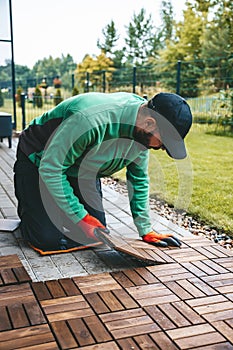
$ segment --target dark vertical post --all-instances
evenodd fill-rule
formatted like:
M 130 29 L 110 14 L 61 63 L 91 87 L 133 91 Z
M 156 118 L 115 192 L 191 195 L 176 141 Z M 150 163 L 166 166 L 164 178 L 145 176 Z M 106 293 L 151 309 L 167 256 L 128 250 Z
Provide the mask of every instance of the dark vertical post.
M 106 73 L 104 69 L 102 72 L 102 87 L 104 94 L 106 90 Z
M 133 70 L 133 93 L 137 92 L 136 91 L 136 68 L 134 65 Z
M 25 94 L 23 93 L 22 92 L 20 97 L 21 99 L 22 118 L 22 130 L 25 129 L 26 125 L 26 119 L 25 104 Z
M 12 7 L 11 0 L 9 0 L 9 4 L 10 20 L 10 24 L 11 42 L 11 60 L 12 78 L 12 86 L 13 104 L 13 113 L 14 117 L 13 120 L 14 120 L 13 124 L 13 128 L 16 129 L 17 125 L 16 108 L 16 96 L 15 77 L 15 70 L 14 57 L 14 53 L 13 34 L 13 30 L 12 11 Z
M 86 81 L 85 92 L 89 92 L 89 86 L 90 80 L 90 76 L 89 72 L 86 72 Z
M 181 62 L 180 59 L 177 63 L 177 74 L 176 89 L 176 94 L 178 94 L 179 96 L 180 92 L 180 83 L 181 67 Z
M 72 82 L 72 91 L 74 89 L 75 83 L 75 77 L 73 72 L 72 74 L 71 80 Z

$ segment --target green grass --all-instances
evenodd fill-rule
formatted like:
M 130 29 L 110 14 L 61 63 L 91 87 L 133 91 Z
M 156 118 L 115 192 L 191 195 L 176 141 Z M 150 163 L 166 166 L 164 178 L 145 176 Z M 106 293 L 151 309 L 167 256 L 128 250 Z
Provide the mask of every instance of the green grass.
M 205 133 L 210 128 L 206 125 L 202 125 L 194 124 L 186 139 L 186 143 L 189 155 L 185 160 L 176 161 L 167 156 L 166 152 L 160 151 L 151 151 L 149 167 L 150 183 L 150 194 L 164 200 L 171 205 L 183 209 L 198 219 L 228 232 L 233 232 L 233 137 L 219 136 Z M 122 171 L 114 175 L 122 180 L 126 178 Z

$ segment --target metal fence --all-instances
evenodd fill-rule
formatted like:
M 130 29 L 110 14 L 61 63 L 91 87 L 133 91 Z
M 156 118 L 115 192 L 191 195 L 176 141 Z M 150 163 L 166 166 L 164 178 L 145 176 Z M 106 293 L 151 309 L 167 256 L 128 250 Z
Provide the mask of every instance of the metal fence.
M 222 88 L 226 90 L 233 85 L 233 79 L 232 72 L 227 65 L 227 60 L 221 60 L 221 66 L 219 58 L 215 61 L 207 62 L 199 61 L 163 63 L 156 67 L 152 65 L 143 67 L 126 67 L 109 71 L 105 70 L 66 75 L 66 81 L 62 82 L 60 100 L 68 98 L 74 94 L 74 87 L 77 93 L 94 92 L 109 92 L 124 91 L 136 93 L 149 98 L 159 91 L 167 91 L 177 93 L 187 98 L 190 102 L 194 116 L 196 122 L 204 123 L 222 123 L 224 119 L 231 122 L 233 113 L 232 99 L 224 99 L 219 97 L 219 92 Z M 20 86 L 24 95 L 24 101 L 21 101 L 21 97 L 16 94 L 16 102 L 17 106 L 16 110 L 17 116 L 14 116 L 14 125 L 17 130 L 24 128 L 31 120 L 57 104 L 59 97 L 56 96 L 57 89 L 53 85 L 55 76 L 46 76 L 46 88 L 42 88 L 42 83 L 45 78 L 37 76 L 35 79 L 16 80 L 16 92 Z M 0 109 L 5 112 L 12 113 L 12 107 L 13 99 L 11 85 L 11 81 L 0 82 L 0 86 L 4 94 L 4 104 Z M 35 102 L 35 86 L 41 86 L 41 97 L 37 97 L 42 101 L 40 108 Z

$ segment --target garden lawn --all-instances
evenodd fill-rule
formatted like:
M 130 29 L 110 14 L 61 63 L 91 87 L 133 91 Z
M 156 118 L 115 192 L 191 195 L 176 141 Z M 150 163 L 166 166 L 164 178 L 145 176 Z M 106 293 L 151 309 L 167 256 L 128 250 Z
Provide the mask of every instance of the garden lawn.
M 177 208 L 181 208 L 189 214 L 218 228 L 223 229 L 229 232 L 233 232 L 233 137 L 219 136 L 204 133 L 209 126 L 194 124 L 190 132 L 186 138 L 186 143 L 189 155 L 185 160 L 176 161 L 167 156 L 166 151 L 151 151 L 149 167 L 150 183 L 150 192 L 151 196 L 156 196 Z M 114 175 L 122 180 L 125 179 L 124 172 L 120 172 Z

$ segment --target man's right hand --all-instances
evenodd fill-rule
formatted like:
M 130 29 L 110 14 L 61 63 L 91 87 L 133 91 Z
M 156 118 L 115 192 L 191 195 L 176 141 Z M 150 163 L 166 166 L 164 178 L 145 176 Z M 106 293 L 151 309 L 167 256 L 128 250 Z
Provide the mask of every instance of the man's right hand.
M 104 232 L 108 233 L 108 229 L 97 219 L 89 214 L 88 214 L 80 221 L 79 221 L 77 225 L 80 227 L 87 237 L 93 240 L 98 241 L 99 241 L 95 234 L 95 230 L 99 228 L 103 230 Z

